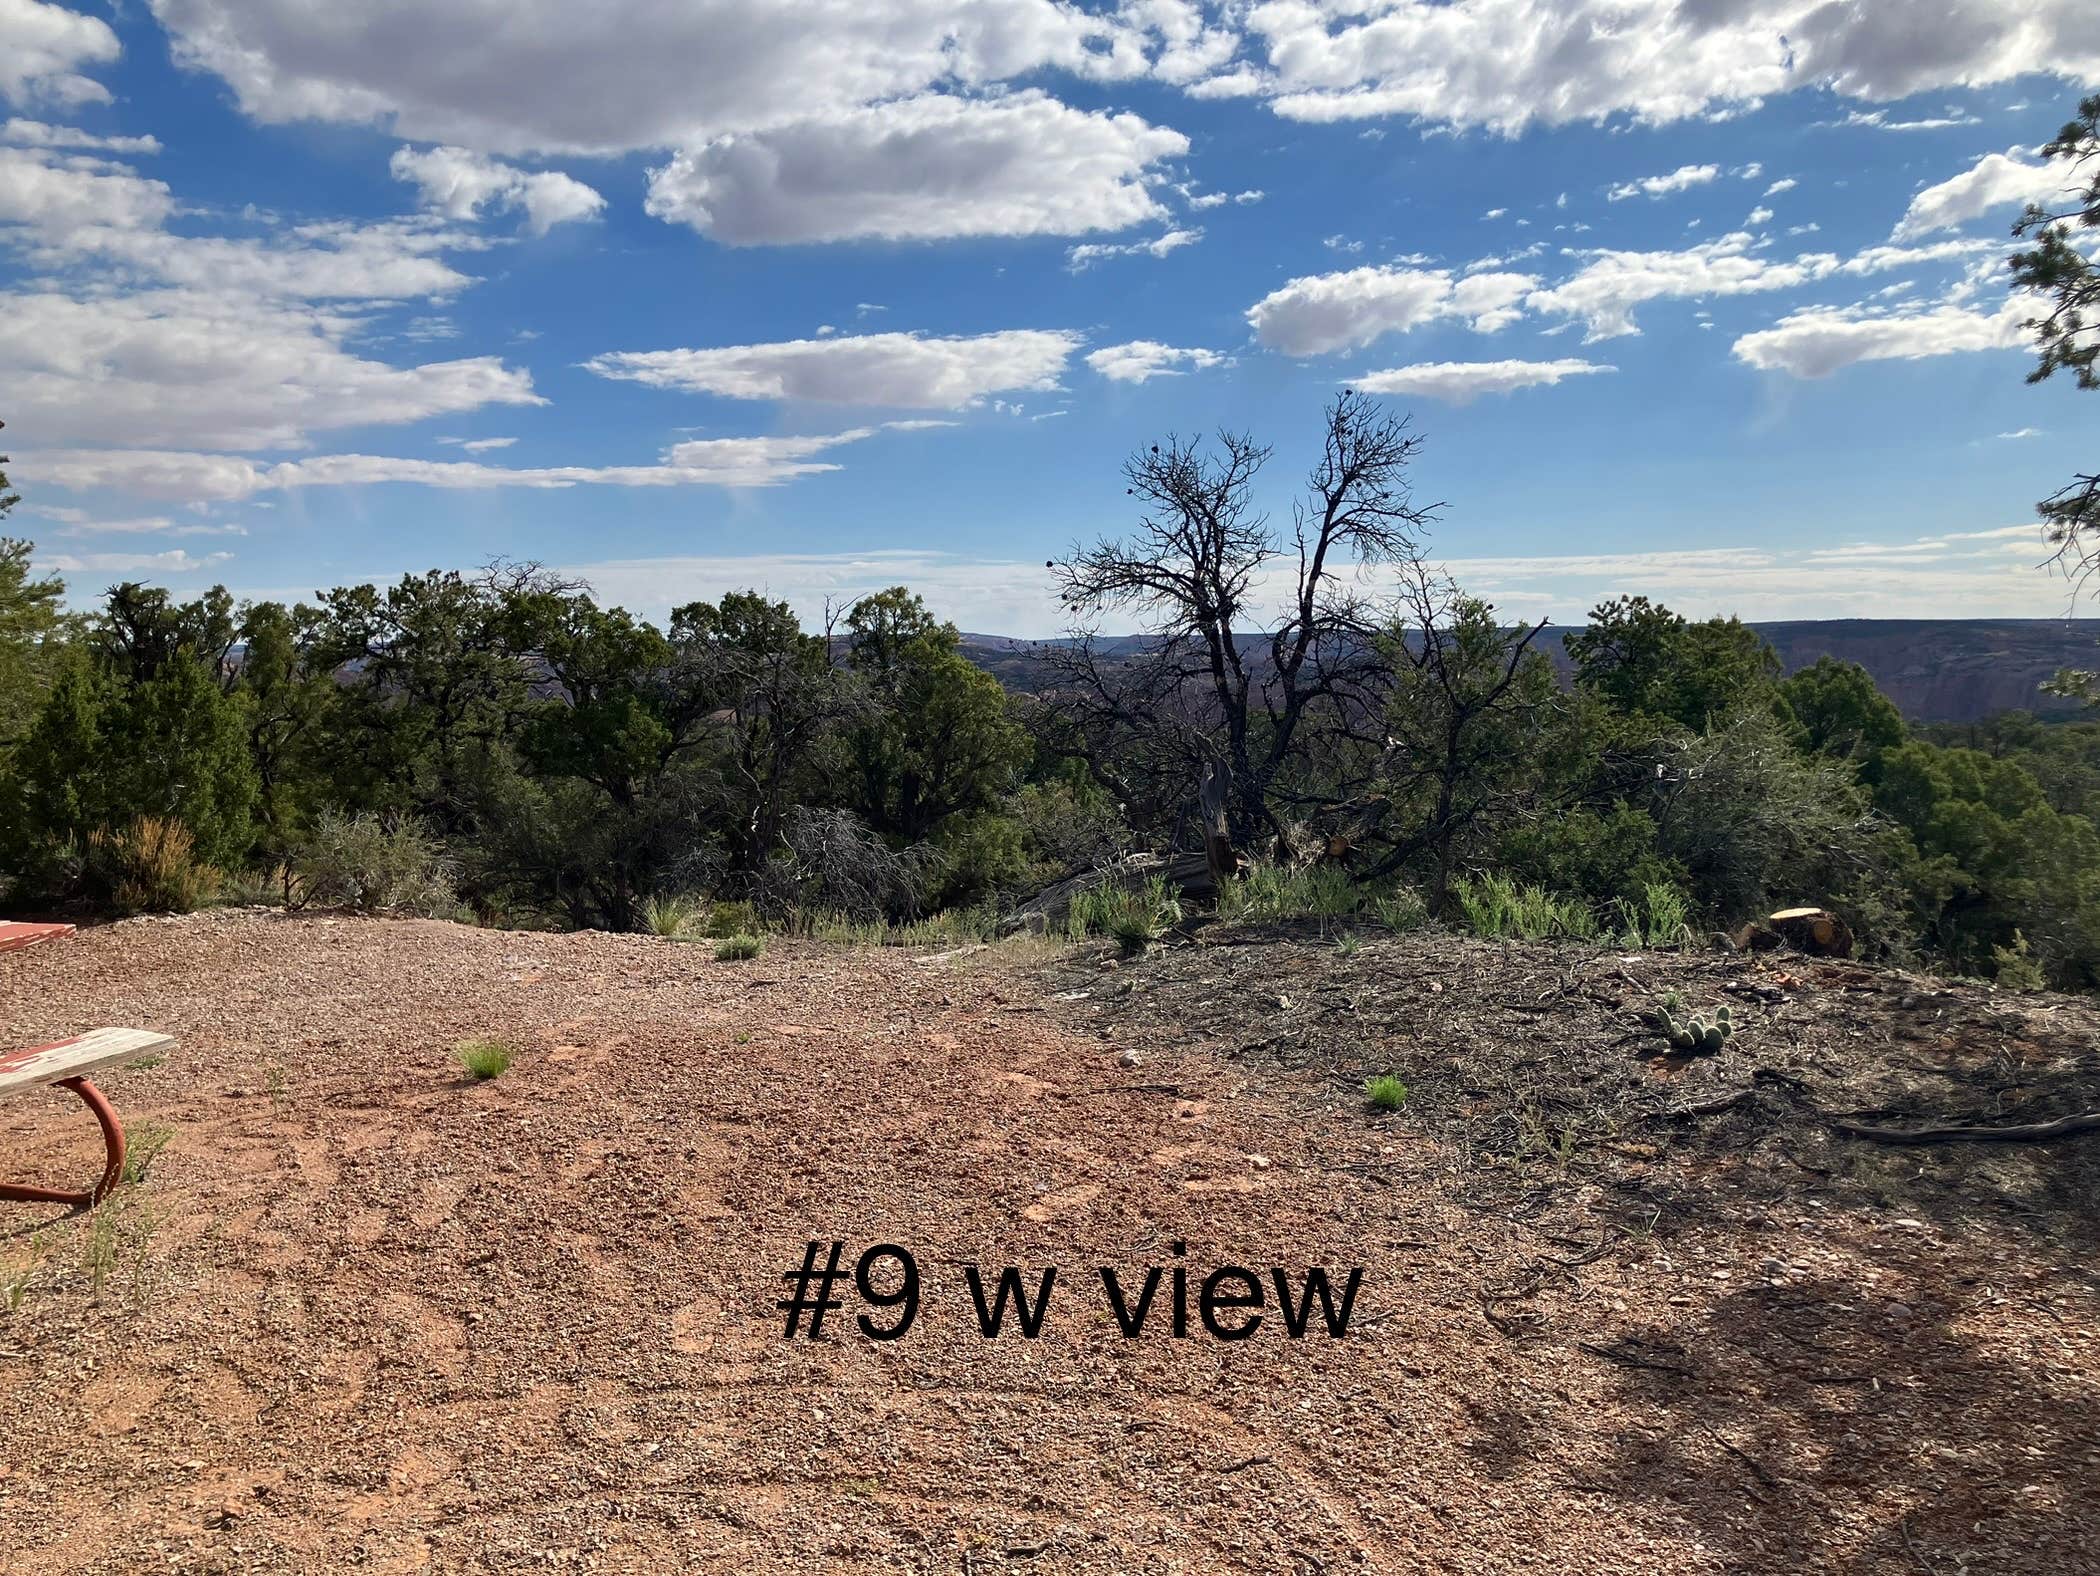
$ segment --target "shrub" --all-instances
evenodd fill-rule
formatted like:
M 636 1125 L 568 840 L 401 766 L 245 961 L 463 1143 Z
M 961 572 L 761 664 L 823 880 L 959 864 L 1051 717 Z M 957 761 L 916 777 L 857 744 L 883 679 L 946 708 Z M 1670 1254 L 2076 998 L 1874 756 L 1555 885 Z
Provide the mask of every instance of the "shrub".
M 476 1081 L 485 1081 L 498 1077 L 508 1070 L 515 1058 L 512 1049 L 501 1039 L 483 1037 L 461 1042 L 454 1047 L 454 1055 L 467 1074 Z
M 187 913 L 216 892 L 221 874 L 196 856 L 194 838 L 179 820 L 145 815 L 121 831 L 97 830 L 89 836 L 88 865 L 90 882 L 105 892 L 112 906 L 123 913 L 150 912 Z
M 421 823 L 406 817 L 383 818 L 367 813 L 346 815 L 333 810 L 323 812 L 295 853 L 292 867 L 302 887 L 302 902 L 364 911 L 397 910 L 433 917 L 449 915 L 458 909 L 451 862 Z
M 1368 1103 L 1373 1109 L 1384 1112 L 1397 1111 L 1404 1106 L 1408 1093 L 1406 1086 L 1402 1080 L 1394 1075 L 1387 1074 L 1370 1078 L 1365 1085 L 1365 1095 Z
M 747 933 L 737 933 L 729 936 L 720 941 L 715 950 L 715 959 L 722 962 L 748 961 L 759 957 L 764 949 L 764 942 L 758 935 Z
M 2032 955 L 2030 945 L 2024 935 L 2016 929 L 2012 946 L 1994 946 L 1995 983 L 2001 988 L 2013 991 L 2030 992 L 2047 989 L 2048 981 L 2041 963 Z
M 642 918 L 649 931 L 658 936 L 669 939 L 678 939 L 692 928 L 700 913 L 699 905 L 689 898 L 674 896 L 660 896 L 647 899 L 642 906 Z
M 716 901 L 708 910 L 705 933 L 710 939 L 721 939 L 755 932 L 759 925 L 757 911 L 751 903 L 743 901 Z

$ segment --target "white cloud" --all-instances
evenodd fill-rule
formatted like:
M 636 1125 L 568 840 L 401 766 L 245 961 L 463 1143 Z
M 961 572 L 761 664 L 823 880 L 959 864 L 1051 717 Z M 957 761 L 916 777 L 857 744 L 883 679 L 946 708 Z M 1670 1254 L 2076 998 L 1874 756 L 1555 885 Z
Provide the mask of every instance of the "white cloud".
M 133 574 L 176 575 L 200 572 L 228 561 L 233 555 L 221 551 L 198 557 L 180 548 L 156 553 L 105 553 L 38 555 L 38 567 L 60 573 Z
M 1505 394 L 1528 387 L 1554 385 L 1568 377 L 1616 371 L 1616 367 L 1577 359 L 1545 361 L 1507 360 L 1487 362 L 1447 362 L 1418 364 L 1365 374 L 1353 381 L 1353 387 L 1373 394 L 1417 394 L 1461 406 L 1484 394 Z
M 1400 116 L 1514 134 L 1536 121 L 1554 125 L 1625 115 L 1652 125 L 1740 110 L 1801 87 L 1822 86 L 1851 98 L 1888 101 L 1933 88 L 1982 85 L 2037 71 L 2100 81 L 2100 41 L 2092 26 L 2090 0 L 1944 0 L 1923 28 L 1912 9 L 1895 4 L 1834 4 L 1819 0 L 1353 0 L 1346 4 L 1272 0 L 1247 12 L 1248 44 L 1266 56 L 1264 89 L 1284 116 L 1319 121 Z
M 1493 332 L 1521 316 L 1517 305 L 1538 283 L 1532 275 L 1482 272 L 1454 281 L 1449 271 L 1383 266 L 1292 279 L 1249 309 L 1246 315 L 1259 343 L 1297 357 L 1363 347 L 1390 332 L 1399 332 L 1444 319 L 1465 319 L 1479 332 Z
M 75 128 L 16 117 L 0 124 L 0 142 L 19 146 L 132 155 L 160 153 L 163 145 L 153 136 L 99 135 Z
M 1735 614 L 1749 619 L 2055 616 L 2063 613 L 2064 583 L 2033 570 L 2047 550 L 2032 523 L 1986 531 L 1949 533 L 1921 540 L 1854 544 L 1840 549 L 1766 546 L 1618 552 L 1563 556 L 1454 558 L 1441 565 L 1471 592 L 1507 606 L 1580 622 L 1584 610 L 1606 597 L 1637 589 L 1691 618 Z
M 1223 47 L 1184 7 L 1145 4 L 1148 20 L 1101 14 L 1055 0 L 878 0 L 844 6 L 832 0 L 681 0 L 602 0 L 585 15 L 556 0 L 452 0 L 438 8 L 393 3 L 318 7 L 309 0 L 152 0 L 180 62 L 215 72 L 228 82 L 243 110 L 261 121 L 387 122 L 405 140 L 446 142 L 504 155 L 531 152 L 617 153 L 640 149 L 699 148 L 725 135 L 779 130 L 799 122 L 831 123 L 844 110 L 908 100 L 937 88 L 982 89 L 1051 69 L 1106 81 L 1134 77 L 1151 68 L 1174 73 Z
M 1772 183 L 1764 192 L 1764 196 L 1768 198 L 1782 194 L 1797 188 L 1799 183 L 1795 178 L 1783 178 Z
M 962 409 L 994 393 L 1054 389 L 1068 359 L 1081 343 L 1080 336 L 1066 331 L 1012 330 L 969 336 L 932 337 L 903 333 L 843 336 L 716 348 L 599 354 L 584 365 L 597 375 L 669 389 L 743 399 L 798 399 L 840 404 L 919 409 Z
M 480 453 L 504 449 L 513 446 L 518 440 L 514 437 L 505 436 L 474 439 L 464 439 L 456 437 L 442 437 L 437 440 L 440 444 L 458 447 L 469 453 Z
M 1631 314 L 1641 303 L 1662 298 L 1730 295 L 1790 288 L 1827 276 L 1839 266 L 1836 256 L 1813 253 L 1790 261 L 1772 261 L 1752 254 L 1755 238 L 1744 232 L 1736 232 L 1683 250 L 1650 252 L 1591 250 L 1572 254 L 1588 260 L 1576 274 L 1558 285 L 1533 292 L 1526 300 L 1532 310 L 1576 316 L 1585 322 L 1590 341 L 1638 332 Z
M 1858 308 L 1813 308 L 1787 315 L 1771 328 L 1742 336 L 1733 346 L 1734 357 L 1759 370 L 1781 370 L 1799 378 L 1820 378 L 1861 361 L 1920 358 L 1959 352 L 2011 348 L 2025 343 L 2024 319 L 2033 311 L 2030 304 L 2016 299 L 1995 312 L 1985 313 L 1950 304 L 1920 312 L 1877 314 Z
M 572 563 L 561 568 L 587 581 L 602 601 L 660 621 L 675 607 L 697 600 L 715 600 L 727 591 L 750 588 L 790 603 L 809 625 L 819 624 L 827 608 L 838 608 L 891 585 L 908 584 L 936 614 L 966 630 L 1040 639 L 1062 632 L 1065 616 L 1040 560 L 1028 563 L 968 558 L 936 551 L 897 549 L 861 553 L 682 556 Z
M 99 84 L 80 73 L 80 68 L 106 65 L 118 59 L 120 47 L 114 31 L 100 19 L 38 0 L 0 0 L 0 96 L 18 101 L 48 100 L 62 105 L 109 101 L 109 92 Z
M 560 489 L 583 485 L 642 487 L 703 485 L 735 489 L 770 487 L 799 477 L 839 470 L 837 462 L 819 458 L 832 449 L 864 441 L 886 431 L 910 431 L 947 426 L 943 421 L 892 422 L 818 435 L 772 435 L 691 440 L 669 446 L 654 465 L 503 467 L 472 461 L 438 461 L 392 456 L 333 454 L 269 464 L 226 454 L 140 449 L 37 450 L 17 455 L 15 468 L 22 478 L 71 490 L 106 488 L 144 496 L 198 502 L 246 500 L 259 493 L 310 487 L 407 483 L 451 490 L 481 490 L 501 488 Z
M 0 294 L 0 385 L 8 389 L 10 423 L 28 445 L 97 442 L 238 449 L 298 447 L 315 430 L 407 422 L 499 404 L 537 404 L 529 374 L 488 356 L 399 368 L 358 357 L 343 347 L 353 322 L 238 295 L 156 290 L 126 297 L 79 300 L 52 290 Z
M 679 154 L 650 174 L 647 210 L 733 246 L 857 239 L 926 240 L 973 236 L 1071 235 L 1121 229 L 1165 214 L 1145 178 L 1160 161 L 1187 153 L 1187 138 L 1131 115 L 1077 111 L 1033 90 L 989 101 L 930 95 L 830 113 L 766 131 L 730 134 Z
M 1607 192 L 1607 199 L 1614 202 L 1642 196 L 1656 198 L 1677 193 L 1714 181 L 1719 175 L 1718 165 L 1710 164 L 1684 165 L 1667 174 L 1646 177 L 1612 185 Z
M 478 218 L 483 209 L 523 211 L 531 233 L 543 235 L 556 224 L 597 218 L 606 201 L 596 190 L 558 171 L 526 172 L 506 163 L 456 147 L 440 146 L 420 151 L 405 147 L 395 151 L 389 166 L 395 178 L 416 184 L 424 206 L 456 221 Z
M 1231 358 L 1207 349 L 1173 347 L 1151 340 L 1137 340 L 1093 351 L 1085 359 L 1090 369 L 1112 381 L 1142 383 L 1155 376 L 1178 375 L 1183 369 L 1200 370 L 1231 364 Z
M 10 245 L 48 269 L 91 263 L 103 273 L 102 283 L 147 281 L 207 290 L 301 299 L 398 300 L 450 294 L 472 283 L 436 254 L 479 245 L 474 239 L 423 219 L 366 224 L 320 223 L 271 228 L 262 235 L 229 237 L 177 234 L 165 228 L 179 206 L 166 184 L 111 161 L 35 147 L 0 146 L 0 244 Z
M 1772 209 L 1760 205 L 1756 207 L 1746 216 L 1745 223 L 1752 226 L 1760 226 L 1766 224 L 1775 216 Z
M 1161 259 L 1174 251 L 1200 241 L 1205 233 L 1201 228 L 1189 229 L 1172 229 L 1149 241 L 1121 244 L 1087 243 L 1070 247 L 1067 252 L 1066 265 L 1071 272 L 1082 272 L 1097 262 L 1116 257 L 1142 255 Z
M 0 146 L 0 226 L 21 227 L 36 241 L 57 241 L 106 228 L 126 230 L 158 227 L 174 210 L 172 194 L 164 182 L 140 177 L 123 166 L 90 159 L 73 159 L 42 147 Z
M 2072 173 L 2060 164 L 2028 163 L 2008 154 L 1992 153 L 1981 157 L 1969 170 L 1917 192 L 1895 228 L 1892 238 L 1900 241 L 1936 230 L 1956 227 L 1995 208 L 2056 199 L 2072 182 Z

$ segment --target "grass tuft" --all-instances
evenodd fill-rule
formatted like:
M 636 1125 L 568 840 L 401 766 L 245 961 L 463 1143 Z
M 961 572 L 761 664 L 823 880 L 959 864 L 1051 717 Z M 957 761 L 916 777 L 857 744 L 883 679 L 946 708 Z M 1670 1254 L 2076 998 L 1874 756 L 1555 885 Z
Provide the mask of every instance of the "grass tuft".
M 461 1042 L 454 1047 L 454 1055 L 468 1075 L 476 1081 L 486 1081 L 502 1075 L 513 1064 L 514 1052 L 504 1041 L 493 1038 L 478 1038 Z
M 1383 1112 L 1397 1111 L 1404 1106 L 1408 1095 L 1407 1087 L 1399 1077 L 1388 1074 L 1370 1078 L 1365 1085 L 1365 1095 L 1368 1103 L 1373 1109 Z
M 694 927 L 701 915 L 700 905 L 687 898 L 676 896 L 656 896 L 646 899 L 641 908 L 642 920 L 650 932 L 665 939 L 679 939 Z
M 748 961 L 759 957 L 765 948 L 761 936 L 742 931 L 723 938 L 715 948 L 715 959 L 720 962 Z

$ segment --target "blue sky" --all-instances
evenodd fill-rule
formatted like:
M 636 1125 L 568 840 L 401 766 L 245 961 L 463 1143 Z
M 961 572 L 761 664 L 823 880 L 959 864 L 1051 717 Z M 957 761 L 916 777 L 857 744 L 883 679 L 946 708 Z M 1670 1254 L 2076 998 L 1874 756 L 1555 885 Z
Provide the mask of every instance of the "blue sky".
M 1042 560 L 1125 520 L 1121 457 L 1168 432 L 1247 427 L 1275 445 L 1265 498 L 1285 513 L 1327 397 L 1344 384 L 1381 391 L 1427 435 L 1417 495 L 1447 503 L 1430 547 L 1468 589 L 1563 624 L 1619 591 L 1747 617 L 2056 615 L 2067 602 L 2030 524 L 2032 502 L 2084 464 L 2095 410 L 2065 382 L 2035 387 L 2002 260 L 2020 203 L 2064 186 L 2035 154 L 2100 72 L 2100 8 L 2067 0 L 1948 0 L 1931 30 L 1903 3 L 1784 0 L 1270 0 L 1256 5 L 1167 0 L 605 0 L 587 14 L 543 0 L 316 6 L 305 0 L 162 0 L 105 7 L 0 0 L 0 417 L 23 505 L 9 522 L 83 597 L 122 577 L 269 597 L 509 555 L 566 566 L 641 614 L 755 584 L 805 610 L 902 580 L 968 629 L 1036 635 L 1057 629 Z

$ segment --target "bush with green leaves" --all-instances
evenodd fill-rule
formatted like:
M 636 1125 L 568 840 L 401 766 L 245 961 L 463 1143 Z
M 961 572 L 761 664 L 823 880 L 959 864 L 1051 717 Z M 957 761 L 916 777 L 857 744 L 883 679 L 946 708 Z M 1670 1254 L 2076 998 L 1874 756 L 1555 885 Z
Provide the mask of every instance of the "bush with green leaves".
M 722 939 L 715 948 L 714 958 L 720 962 L 750 961 L 759 957 L 764 949 L 764 941 L 759 935 L 747 933 L 736 933 Z
M 216 894 L 223 880 L 222 874 L 197 856 L 193 838 L 179 820 L 147 815 L 120 830 L 97 829 L 87 840 L 86 870 L 91 889 L 101 892 L 115 912 L 127 914 L 143 912 L 188 913 Z
M 290 861 L 304 904 L 348 908 L 363 912 L 391 911 L 438 918 L 452 915 L 459 907 L 453 864 L 429 829 L 413 817 L 325 810 L 297 846 Z

